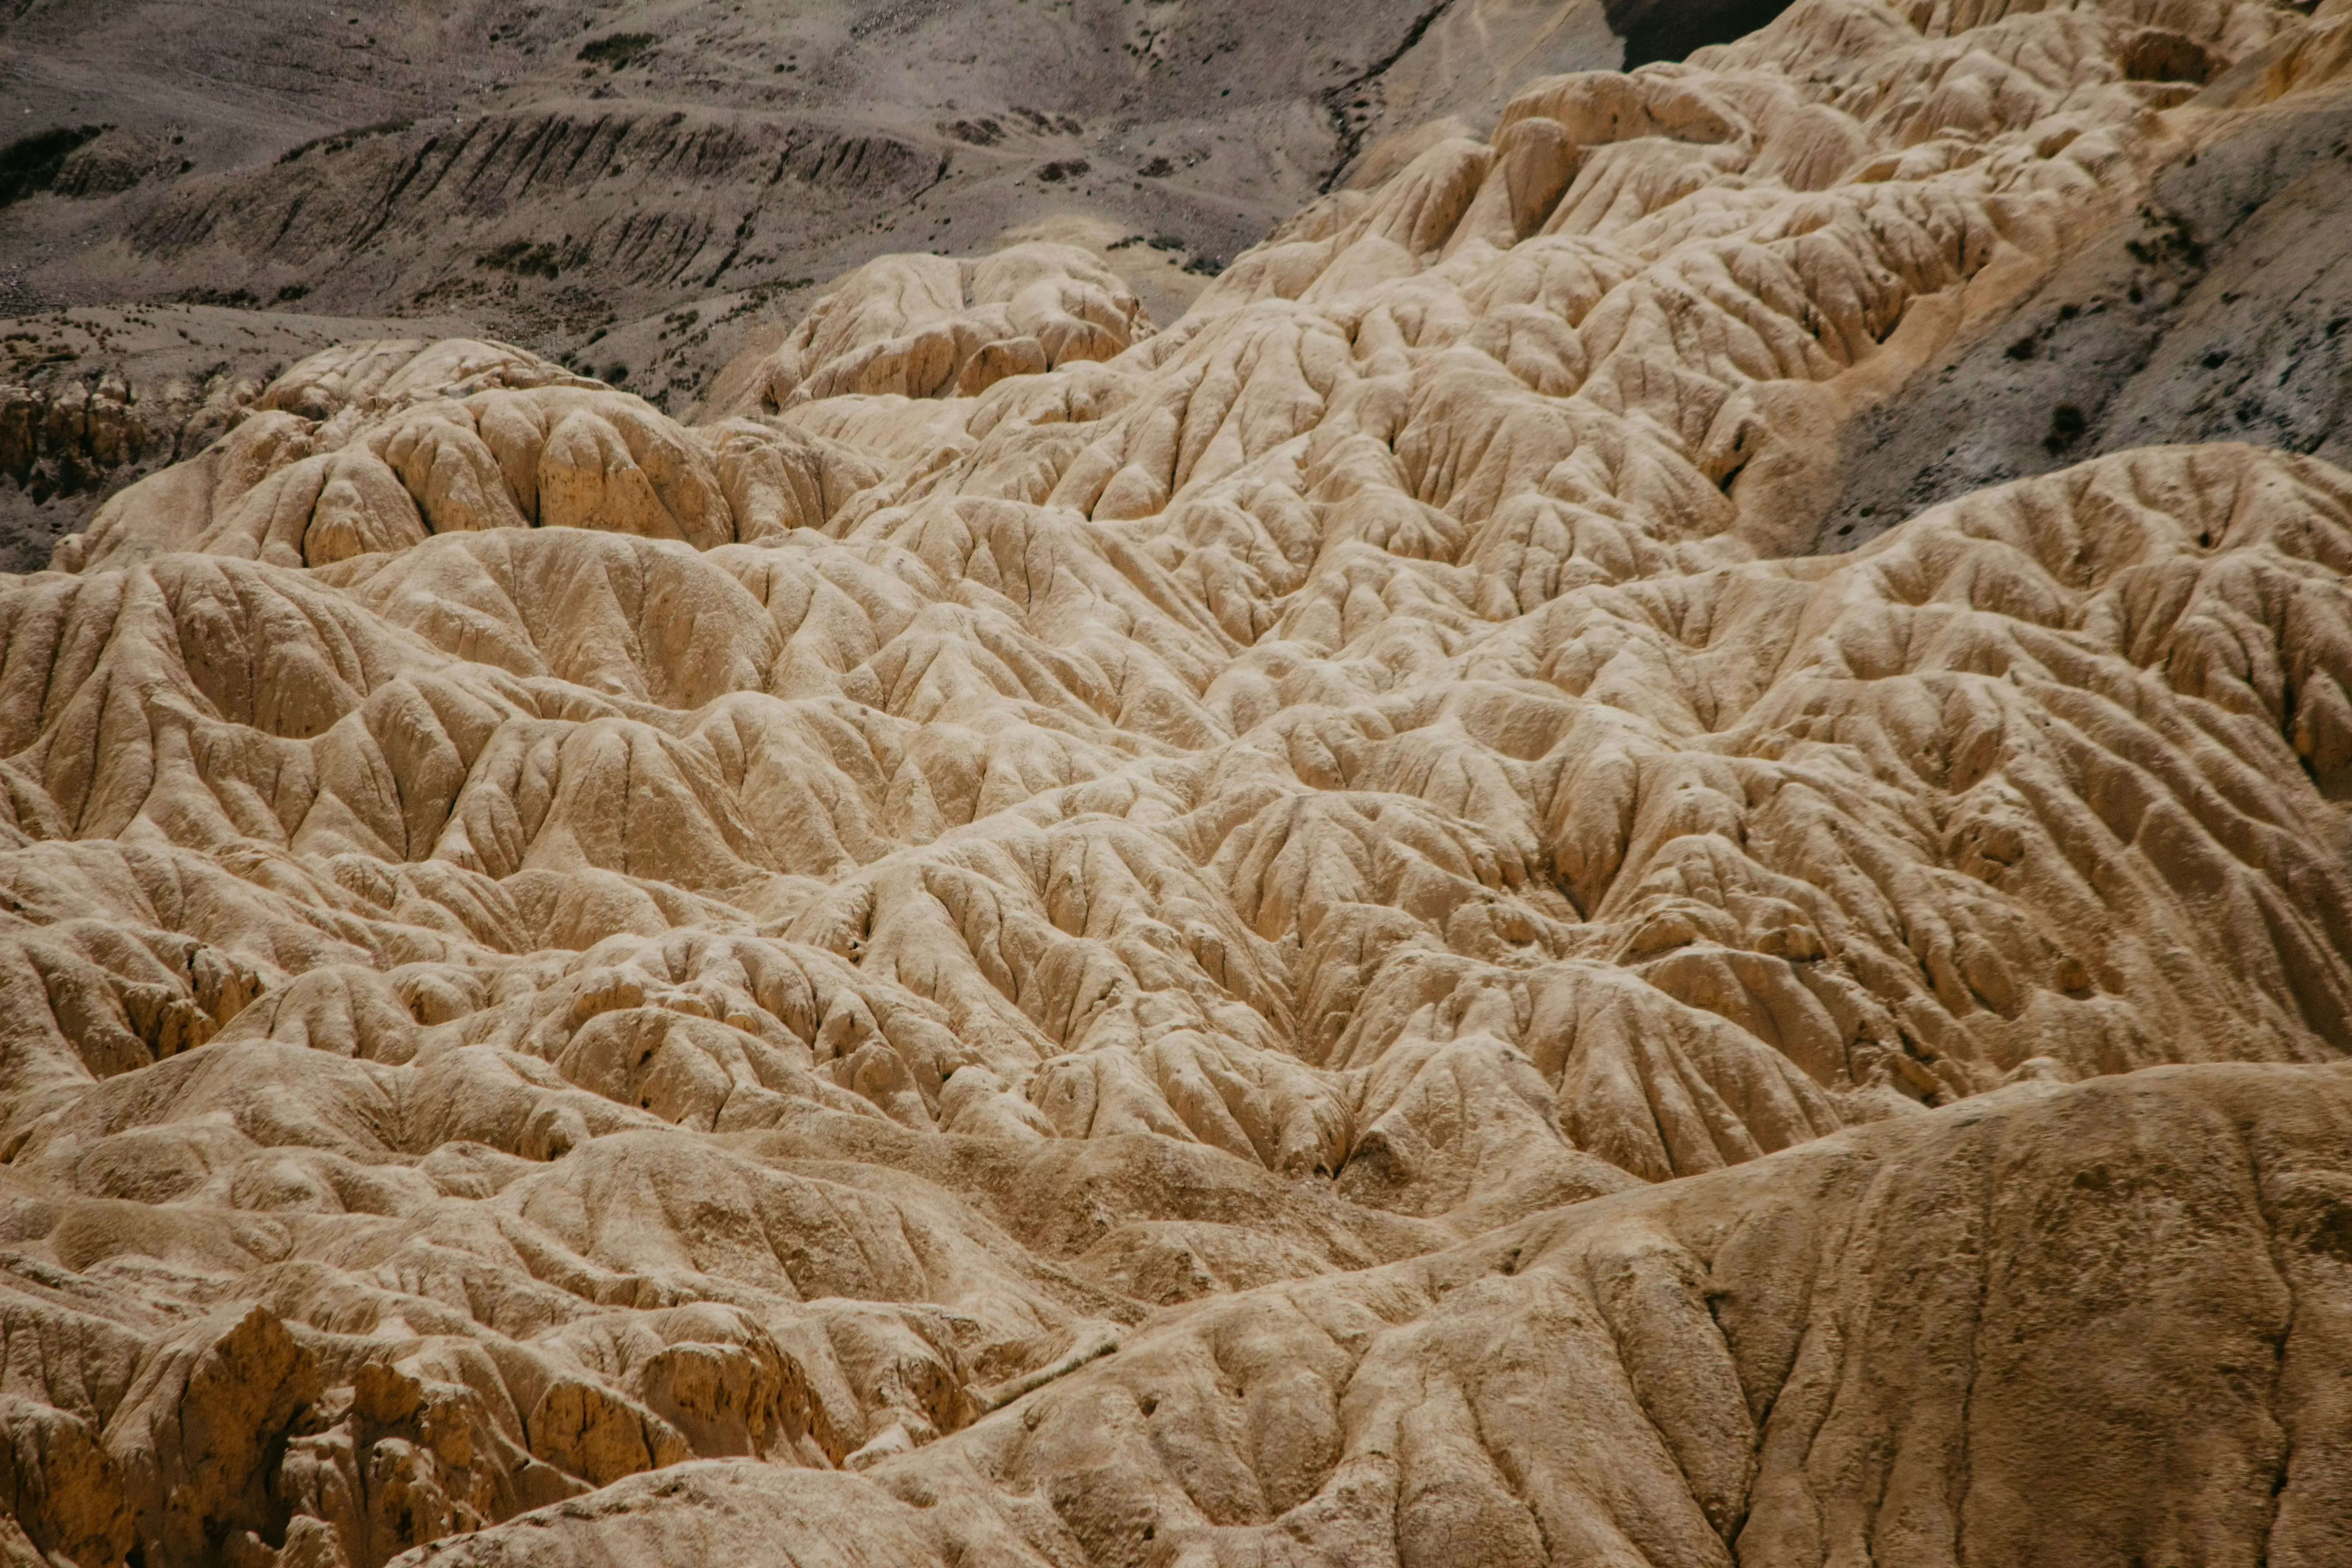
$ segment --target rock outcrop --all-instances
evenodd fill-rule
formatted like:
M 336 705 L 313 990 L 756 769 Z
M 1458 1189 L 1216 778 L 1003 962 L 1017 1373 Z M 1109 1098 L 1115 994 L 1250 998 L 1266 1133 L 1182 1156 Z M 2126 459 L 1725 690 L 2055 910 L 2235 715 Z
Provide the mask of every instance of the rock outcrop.
M 2137 447 L 1928 508 L 1850 553 L 1809 552 L 1844 479 L 1839 434 L 2036 289 L 2178 155 L 2332 85 L 2345 19 L 2260 3 L 2012 12 L 1804 0 L 1756 35 L 1680 63 L 1533 81 L 1485 140 L 1435 133 L 1384 182 L 1318 201 L 1157 331 L 1119 279 L 1066 247 L 872 261 L 730 371 L 700 424 L 502 342 L 383 339 L 329 349 L 278 375 L 219 441 L 114 496 L 42 573 L 0 578 L 0 1394 L 11 1560 L 303 1568 L 768 1557 L 843 1564 L 2333 1563 L 2352 1548 L 2344 1301 L 2352 1299 L 2352 476 L 2306 453 L 2231 443 Z M 2179 92 L 2179 61 L 2269 85 L 2221 108 Z
M 111 495 L 159 468 L 195 457 L 248 415 L 268 385 L 290 364 L 337 342 L 382 334 L 384 324 L 215 307 L 128 305 L 66 311 L 0 322 L 0 571 L 40 571 L 63 536 L 79 531 Z

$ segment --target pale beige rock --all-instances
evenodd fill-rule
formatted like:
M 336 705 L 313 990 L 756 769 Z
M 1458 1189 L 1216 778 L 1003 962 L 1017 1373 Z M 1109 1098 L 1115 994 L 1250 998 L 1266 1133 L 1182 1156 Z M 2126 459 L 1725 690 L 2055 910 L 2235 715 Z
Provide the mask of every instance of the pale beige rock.
M 1387 179 L 1311 207 L 1155 334 L 1117 277 L 1045 244 L 974 264 L 887 257 L 841 281 L 783 351 L 737 369 L 741 405 L 697 426 L 499 344 L 362 343 L 299 364 L 211 451 L 122 491 L 44 574 L 0 579 L 0 1413 L 10 1554 L 100 1565 L 654 1562 L 738 1556 L 852 1563 L 2333 1563 L 2352 1548 L 2342 1390 L 2352 1002 L 2352 477 L 2315 459 L 2240 445 L 2138 448 L 1931 510 L 1849 556 L 1798 556 L 1838 421 L 2105 212 L 2226 105 L 2159 106 L 2143 56 L 2317 61 L 2337 21 L 2252 3 L 2141 12 L 1911 13 L 1815 0 L 1694 64 L 1535 82 L 1489 140 L 1432 135 Z
M 1084 248 L 1049 242 L 1027 242 L 972 262 L 920 255 L 886 257 L 857 269 L 814 304 L 782 346 L 757 366 L 730 366 L 714 401 L 721 413 L 754 413 L 846 394 L 894 394 L 914 397 L 974 395 L 1009 375 L 1032 375 L 1066 363 L 1110 359 L 1150 331 L 1139 300 L 1120 279 Z

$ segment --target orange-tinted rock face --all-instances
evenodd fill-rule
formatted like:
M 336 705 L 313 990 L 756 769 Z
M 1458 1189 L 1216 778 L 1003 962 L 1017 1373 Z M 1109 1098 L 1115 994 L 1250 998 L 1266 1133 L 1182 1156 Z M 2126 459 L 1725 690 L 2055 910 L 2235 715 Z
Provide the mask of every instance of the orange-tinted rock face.
M 119 493 L 42 574 L 0 578 L 0 1428 L 8 1562 L 375 1568 L 383 1563 L 1294 1564 L 2332 1564 L 2352 1560 L 2352 477 L 2317 458 L 2242 443 L 2137 447 L 1931 508 L 1848 554 L 1811 556 L 1856 420 L 2038 286 L 2188 150 L 2337 91 L 2347 17 L 2253 4 L 1984 13 L 1811 0 L 1693 63 L 1532 81 L 1486 141 L 1436 135 L 1384 183 L 1312 205 L 1160 327 L 1088 252 L 1035 242 L 978 261 L 887 256 L 848 275 L 693 425 L 513 347 L 468 340 L 354 342 L 288 369 L 216 445 Z

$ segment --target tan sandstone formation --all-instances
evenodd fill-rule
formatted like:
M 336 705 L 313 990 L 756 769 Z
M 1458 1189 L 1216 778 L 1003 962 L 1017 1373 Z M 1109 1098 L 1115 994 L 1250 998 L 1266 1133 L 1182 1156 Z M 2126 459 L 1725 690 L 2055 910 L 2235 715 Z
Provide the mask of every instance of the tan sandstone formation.
M 2203 1 L 2050 11 L 1804 0 L 1759 34 L 1683 64 L 1533 82 L 1486 141 L 1438 136 L 1388 181 L 1311 206 L 1155 332 L 1118 279 L 1067 247 L 872 262 L 728 374 L 698 425 L 499 343 L 366 342 L 295 365 L 219 443 L 117 495 L 43 574 L 0 578 L 0 1551 L 11 1563 L 371 1568 L 388 1563 L 1284 1565 L 2339 1564 L 2352 1559 L 2352 475 L 2243 444 L 2137 448 L 1934 508 L 1849 555 L 1804 555 L 1837 479 L 1837 431 L 2134 200 L 2151 161 L 2341 87 L 2352 12 Z

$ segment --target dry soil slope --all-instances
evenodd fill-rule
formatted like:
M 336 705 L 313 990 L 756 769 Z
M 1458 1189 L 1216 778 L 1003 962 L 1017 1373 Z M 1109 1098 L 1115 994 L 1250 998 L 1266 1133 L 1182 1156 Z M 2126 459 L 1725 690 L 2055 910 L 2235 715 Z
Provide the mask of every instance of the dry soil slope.
M 900 0 L 745 8 L 693 0 L 503 6 L 461 2 L 373 14 L 190 0 L 132 8 L 48 0 L 9 19 L 0 65 L 16 112 L 0 152 L 0 288 L 50 306 L 201 295 L 215 303 L 284 304 L 366 317 L 421 310 L 467 310 L 502 337 L 575 343 L 593 330 L 673 310 L 703 296 L 785 295 L 886 249 L 982 247 L 1009 226 L 1079 213 L 1118 237 L 1161 237 L 1203 265 L 1229 258 L 1391 135 L 1449 114 L 1483 128 L 1518 83 L 1536 73 L 1623 64 L 1622 30 L 1676 55 L 1741 30 L 1738 15 L 1685 5 L 1679 32 L 1588 0 L 1462 0 L 1293 6 L 1276 26 L 1236 0 L 1102 0 L 977 8 Z M 635 346 L 596 363 L 631 362 L 642 387 L 652 367 Z
M 2347 19 L 2268 7 L 1984 13 L 1815 0 L 1693 64 L 1537 80 L 1486 142 L 1436 136 L 1388 181 L 1314 205 L 1162 330 L 1091 252 L 1033 244 L 978 262 L 888 257 L 841 280 L 791 335 L 732 367 L 698 426 L 510 347 L 360 342 L 295 366 L 221 442 L 119 494 L 43 574 L 0 579 L 0 756 L 10 822 L 0 994 L 9 1551 L 100 1563 L 377 1565 L 406 1551 L 583 1564 L 782 1550 L 803 1563 L 2086 1563 L 2339 1561 L 2351 875 L 2340 803 L 2352 781 L 2352 479 L 2318 458 L 2241 444 L 2136 448 L 1932 509 L 1849 555 L 1802 555 L 1838 483 L 1842 425 L 2045 277 L 2185 148 L 2247 122 L 2145 77 L 2150 50 L 2301 61 L 2267 78 L 2288 110 L 2347 57 Z
M 1220 264 L 1324 187 L 1396 167 L 1405 132 L 1436 120 L 1484 129 L 1518 83 L 1542 72 L 1619 66 L 1628 46 L 1675 53 L 1743 31 L 1736 8 L 1680 5 L 1669 28 L 1640 7 L 1618 16 L 1595 0 L 1455 0 L 1429 11 L 1399 0 L 1299 9 L 1276 27 L 1231 0 L 974 7 L 915 4 L 740 7 L 698 0 L 514 8 L 466 3 L 372 14 L 189 0 L 135 7 L 44 0 L 0 21 L 0 562 L 25 570 L 158 457 L 187 456 L 290 361 L 340 337 L 492 334 L 580 366 L 678 413 L 746 341 L 787 331 L 820 281 L 887 249 L 987 252 L 1014 235 L 1092 245 L 1164 321 L 1177 315 Z
M 80 531 L 106 498 L 149 472 L 195 455 L 241 418 L 273 378 L 293 363 L 332 343 L 391 331 L 433 330 L 456 336 L 470 329 L 465 321 L 365 321 L 200 305 L 88 307 L 0 322 L 0 567 L 21 573 L 40 570 L 61 536 Z
M 2344 1068 L 2167 1068 L 2067 1090 L 2021 1086 L 1936 1115 L 1862 1128 L 1734 1171 L 1554 1211 L 1458 1248 L 1368 1272 L 1217 1299 L 1139 1332 L 1115 1357 L 867 1479 L 717 1462 L 635 1478 L 572 1506 L 487 1531 L 431 1560 L 488 1565 L 672 1561 L 788 1540 L 796 1562 L 835 1564 L 1136 1562 L 1526 1565 L 1558 1563 L 2337 1563 L 2352 1549 L 2352 1410 L 2343 1375 L 2352 1283 L 2352 1080 Z
M 2236 439 L 2352 463 L 2352 93 L 2337 83 L 2275 98 L 2274 71 L 2293 77 L 2307 62 L 2296 39 L 2284 39 L 2231 68 L 2183 54 L 2176 69 L 2206 84 L 2193 103 L 2217 110 L 2260 105 L 2254 112 L 2221 115 L 2216 133 L 2189 140 L 2108 227 L 2084 239 L 2057 268 L 1916 372 L 1902 392 L 1846 429 L 1843 491 L 1823 521 L 1823 546 L 1851 549 L 1921 508 L 1984 486 L 2054 469 L 2100 453 L 2159 443 Z

